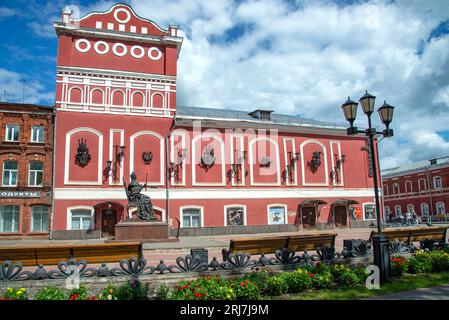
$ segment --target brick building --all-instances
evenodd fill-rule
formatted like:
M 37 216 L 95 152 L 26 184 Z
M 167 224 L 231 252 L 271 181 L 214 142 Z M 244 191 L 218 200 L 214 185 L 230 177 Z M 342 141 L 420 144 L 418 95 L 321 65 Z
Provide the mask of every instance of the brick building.
M 424 217 L 431 216 L 433 220 L 438 220 L 444 216 L 449 209 L 449 155 L 441 158 L 426 160 L 411 164 L 404 165 L 386 170 L 382 171 L 384 202 L 384 207 L 386 218 L 391 214 L 396 217 L 407 212 L 416 212 L 419 216 Z
M 20 238 L 37 237 L 48 238 L 50 227 L 52 180 L 54 108 L 46 106 L 26 104 L 6 103 L 0 103 L 0 173 L 2 181 L 0 189 L 0 238 Z

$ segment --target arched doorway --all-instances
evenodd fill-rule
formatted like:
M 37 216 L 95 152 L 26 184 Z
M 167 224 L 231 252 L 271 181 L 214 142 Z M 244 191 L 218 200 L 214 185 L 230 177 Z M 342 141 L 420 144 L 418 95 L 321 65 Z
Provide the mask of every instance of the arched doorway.
M 300 205 L 301 207 L 301 211 L 300 209 L 302 228 L 305 229 L 312 229 L 316 228 L 317 223 L 318 219 L 318 206 L 321 205 L 326 204 L 328 203 L 322 200 L 304 200 Z
M 96 227 L 101 230 L 101 237 L 104 238 L 115 237 L 115 225 L 120 221 L 124 219 L 124 207 L 120 203 L 114 202 L 106 202 L 98 204 L 94 207 L 96 216 L 95 220 Z

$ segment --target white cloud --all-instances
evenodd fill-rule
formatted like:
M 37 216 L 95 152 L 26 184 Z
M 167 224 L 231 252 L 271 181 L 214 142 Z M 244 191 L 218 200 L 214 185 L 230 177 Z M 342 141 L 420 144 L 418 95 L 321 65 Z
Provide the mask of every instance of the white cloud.
M 44 101 L 54 101 L 55 92 L 48 92 L 44 86 L 39 81 L 33 80 L 27 80 L 26 76 L 15 72 L 0 68 L 0 88 L 2 88 L 0 95 L 2 97 L 2 101 L 13 102 L 22 102 L 34 104 L 41 103 Z M 26 83 L 22 83 L 24 79 Z M 6 91 L 6 97 L 4 96 Z
M 4 7 L 0 7 L 0 20 L 14 16 L 17 14 L 15 10 L 11 8 Z

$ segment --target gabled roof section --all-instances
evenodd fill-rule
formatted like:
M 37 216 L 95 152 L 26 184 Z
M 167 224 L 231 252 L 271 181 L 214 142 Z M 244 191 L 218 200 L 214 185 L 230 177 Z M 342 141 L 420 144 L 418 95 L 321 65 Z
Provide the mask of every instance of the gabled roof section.
M 159 36 L 170 35 L 170 30 L 165 30 L 157 25 L 156 23 L 151 20 L 143 18 L 137 15 L 131 7 L 125 4 L 116 4 L 107 11 L 103 12 L 92 12 L 78 19 L 72 19 L 74 23 L 79 23 L 79 27 L 84 28 L 93 28 L 105 30 L 114 30 L 124 32 L 129 32 L 139 34 Z

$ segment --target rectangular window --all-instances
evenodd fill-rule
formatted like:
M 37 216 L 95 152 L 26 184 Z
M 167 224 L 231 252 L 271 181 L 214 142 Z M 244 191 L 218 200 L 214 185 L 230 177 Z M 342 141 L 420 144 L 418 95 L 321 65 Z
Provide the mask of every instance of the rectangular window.
M 19 230 L 19 219 L 20 215 L 19 210 L 19 206 L 15 205 L 3 205 L 5 206 L 0 206 L 0 232 L 6 233 L 9 232 L 18 232 Z
M 19 141 L 19 125 L 13 124 L 7 124 L 6 127 L 6 133 L 5 140 L 8 141 L 15 141 L 13 142 Z
M 429 209 L 427 204 L 426 203 L 422 203 L 424 204 L 421 204 L 421 215 L 424 216 L 428 216 L 429 214 Z
M 2 185 L 5 186 L 17 186 L 18 165 L 18 161 L 5 161 L 3 164 L 3 174 Z
M 401 206 L 397 205 L 396 207 L 395 205 L 395 214 L 396 216 L 400 216 L 401 214 Z
M 226 211 L 227 226 L 238 225 L 244 225 L 244 208 L 242 207 L 234 207 L 230 208 L 227 208 Z
M 444 203 L 440 202 L 436 204 L 437 208 L 437 214 L 445 214 L 445 207 Z
M 408 212 L 412 213 L 416 210 L 414 210 L 414 205 L 412 204 L 408 204 L 407 206 L 407 210 Z
M 43 176 L 43 163 L 38 161 L 31 161 L 29 167 L 29 186 L 42 186 Z
M 182 212 L 182 227 L 200 227 L 201 225 L 200 218 L 201 216 L 200 209 L 195 209 L 191 208 L 193 209 L 184 209 Z
M 271 207 L 269 208 L 268 217 L 268 224 L 285 224 L 285 207 Z
M 44 142 L 44 126 L 32 126 L 31 131 L 31 142 L 42 143 Z
M 435 177 L 433 178 L 434 182 L 434 188 L 436 189 L 440 189 L 442 188 L 441 177 L 437 176 L 439 177 Z
M 90 229 L 91 219 L 91 210 L 85 209 L 76 209 L 78 210 L 73 210 L 71 211 L 72 215 L 71 220 L 71 230 L 88 230 Z
M 374 204 L 365 204 L 364 207 L 364 220 L 375 220 L 376 218 L 376 208 Z
M 32 232 L 47 232 L 48 230 L 48 208 L 47 206 L 39 205 L 35 205 L 37 206 L 33 206 L 31 210 L 32 214 L 31 219 L 31 226 Z

